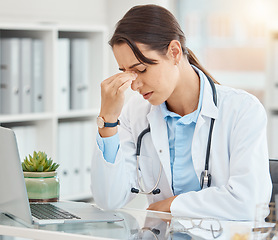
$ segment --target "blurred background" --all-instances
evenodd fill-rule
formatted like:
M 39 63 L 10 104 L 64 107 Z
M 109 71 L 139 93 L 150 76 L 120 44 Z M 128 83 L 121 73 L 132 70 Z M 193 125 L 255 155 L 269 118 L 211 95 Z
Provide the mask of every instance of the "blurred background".
M 42 0 L 10 0 L 8 1 L 0 0 L 0 21 L 19 22 L 35 22 L 45 24 L 58 24 L 65 23 L 72 24 L 101 25 L 107 25 L 110 35 L 116 23 L 130 7 L 135 5 L 152 3 L 162 5 L 171 11 L 177 18 L 187 38 L 187 46 L 192 49 L 203 64 L 214 76 L 220 83 L 236 87 L 243 88 L 253 93 L 263 102 L 265 97 L 267 58 L 267 47 L 269 31 L 273 28 L 278 20 L 277 14 L 278 6 L 278 0 L 236 0 L 232 1 L 224 0 L 196 0 L 192 1 L 188 0 L 156 0 L 151 1 L 141 0 L 61 0 L 57 1 L 51 0 L 46 1 Z M 108 66 L 109 71 L 107 74 L 113 74 L 117 69 L 113 57 L 110 56 Z
M 115 24 L 129 8 L 135 5 L 152 3 L 161 5 L 169 9 L 178 19 L 187 38 L 187 45 L 194 51 L 201 61 L 215 76 L 221 83 L 246 88 L 255 93 L 263 101 L 265 80 L 267 38 L 269 29 L 273 28 L 278 20 L 277 12 L 278 8 L 278 0 L 236 0 L 232 1 L 224 0 L 196 0 L 192 1 L 188 0 L 159 0 L 155 1 L 137 0 L 61 0 L 57 1 L 51 0 L 46 1 L 42 0 L 10 0 L 8 1 L 0 0 L 0 21 L 7 21 L 20 22 L 24 21 L 37 22 L 48 24 L 54 24 L 61 23 L 94 25 L 103 24 L 107 25 L 111 34 Z
M 222 84 L 243 88 L 254 94 L 264 103 L 265 94 L 267 62 L 267 47 L 269 30 L 277 18 L 276 13 L 278 1 L 266 0 L 221 1 L 221 0 L 204 1 L 200 0 L 195 1 L 183 0 L 177 2 L 177 9 L 176 13 L 182 27 L 188 39 L 188 46 L 192 48 L 203 63 Z
M 270 158 L 278 158 L 278 14 L 278 0 L 156 0 L 150 1 L 140 0 L 29 0 L 0 0 L 0 29 L 3 34 L 24 34 L 24 28 L 30 29 L 30 25 L 35 24 L 33 36 L 41 35 L 54 53 L 57 49 L 52 39 L 76 36 L 94 39 L 94 34 L 102 37 L 104 32 L 104 41 L 97 40 L 94 44 L 99 44 L 99 51 L 92 62 L 96 63 L 105 61 L 98 66 L 104 71 L 97 75 L 96 85 L 92 87 L 98 89 L 99 82 L 118 71 L 118 67 L 111 50 L 107 42 L 112 34 L 116 23 L 132 6 L 143 4 L 158 4 L 170 10 L 177 18 L 187 38 L 187 45 L 195 54 L 203 65 L 215 78 L 221 84 L 243 89 L 257 96 L 265 107 L 268 117 L 268 137 Z M 48 96 L 54 96 L 54 100 L 50 99 L 46 105 L 46 114 L 38 115 L 0 115 L 0 122 L 2 126 L 17 127 L 35 126 L 33 130 L 38 139 L 43 138 L 42 147 L 47 140 L 45 145 L 51 156 L 60 157 L 59 149 L 64 143 L 63 138 L 59 143 L 60 131 L 64 125 L 79 122 L 92 124 L 97 116 L 99 103 L 99 95 L 96 93 L 94 110 L 77 112 L 71 110 L 66 114 L 56 114 L 55 80 L 46 74 Z M 54 76 L 58 62 L 54 61 L 48 65 Z M 40 27 L 46 32 L 49 27 L 51 37 L 44 37 L 44 33 L 40 32 Z M 91 141 L 85 141 L 86 147 L 91 149 Z M 79 197 L 70 197 L 67 199 L 82 199 Z M 1 29 L 9 29 L 9 25 L 12 30 L 2 31 Z M 128 91 L 127 98 L 132 93 Z M 58 30 L 62 24 L 64 28 Z M 51 137 L 45 139 L 51 133 Z M 78 33 L 79 28 L 83 30 Z M 50 91 L 49 87 L 55 90 Z M 57 25 L 57 31 L 57 35 L 55 29 Z

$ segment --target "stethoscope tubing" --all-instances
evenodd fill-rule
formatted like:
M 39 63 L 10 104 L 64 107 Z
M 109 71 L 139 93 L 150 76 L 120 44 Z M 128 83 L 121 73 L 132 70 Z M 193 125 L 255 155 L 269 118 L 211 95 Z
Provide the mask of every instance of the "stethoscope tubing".
M 212 135 L 215 119 L 213 118 L 212 117 L 211 121 L 209 133 L 208 138 L 207 146 L 206 157 L 205 166 L 205 170 L 208 171 L 209 165 L 209 160 L 211 145 L 211 141 Z M 212 79 L 208 76 L 207 75 L 207 79 L 208 79 L 211 86 L 212 91 L 213 95 L 213 100 L 216 107 L 217 105 L 217 95 L 215 85 Z
M 162 164 L 160 163 L 159 175 L 155 184 L 153 188 L 149 191 L 145 191 L 141 185 L 141 178 L 139 172 L 139 156 L 137 156 L 137 169 L 136 167 L 137 173 L 137 178 L 138 184 L 140 191 L 138 193 L 144 194 L 148 195 L 153 193 L 157 188 L 161 178 L 162 170 Z M 160 193 L 160 190 L 159 191 Z
M 160 189 L 157 189 L 157 188 L 159 184 L 162 172 L 162 164 L 160 161 L 160 166 L 159 175 L 155 184 L 153 188 L 149 191 L 145 191 L 141 185 L 141 179 L 139 171 L 140 170 L 139 161 L 142 139 L 145 134 L 151 131 L 150 126 L 150 125 L 140 133 L 137 140 L 136 155 L 136 168 L 138 185 L 140 190 L 133 188 L 132 187 L 131 192 L 135 193 L 148 194 L 155 194 L 160 193 Z M 211 145 L 211 141 L 212 135 L 215 119 L 213 118 L 212 117 L 211 121 L 208 138 L 206 153 L 205 166 L 205 168 L 201 175 L 201 188 L 203 188 L 204 184 L 204 182 L 207 187 L 209 187 L 211 183 L 211 176 L 208 171 L 209 165 L 209 160 Z M 217 105 L 217 95 L 215 85 L 213 81 L 210 77 L 206 75 L 207 78 L 211 86 L 213 96 L 213 100 L 216 107 Z
M 137 142 L 136 155 L 137 157 L 140 156 L 141 145 L 143 136 L 147 133 L 150 132 L 150 124 L 147 128 L 142 131 L 138 137 Z
M 160 181 L 162 172 L 162 165 L 160 161 L 160 164 L 159 175 L 155 184 L 153 188 L 149 191 L 145 191 L 142 186 L 141 183 L 141 179 L 139 171 L 140 167 L 139 165 L 139 161 L 141 146 L 142 139 L 144 135 L 150 132 L 150 126 L 149 126 L 144 130 L 142 131 L 138 137 L 137 141 L 136 156 L 136 164 L 137 180 L 140 191 L 138 193 L 144 194 L 149 195 L 147 194 L 152 194 L 157 187 Z

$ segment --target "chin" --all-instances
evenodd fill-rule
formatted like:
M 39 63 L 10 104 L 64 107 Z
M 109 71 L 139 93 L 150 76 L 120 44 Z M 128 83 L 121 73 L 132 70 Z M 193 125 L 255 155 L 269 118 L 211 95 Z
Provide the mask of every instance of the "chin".
M 151 99 L 150 99 L 146 101 L 149 101 L 150 104 L 156 106 L 157 106 L 163 103 L 165 101 L 159 101 Z

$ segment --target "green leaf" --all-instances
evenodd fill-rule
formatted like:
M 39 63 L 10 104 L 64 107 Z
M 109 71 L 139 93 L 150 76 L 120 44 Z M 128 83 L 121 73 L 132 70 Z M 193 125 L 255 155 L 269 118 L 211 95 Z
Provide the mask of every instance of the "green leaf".
M 43 166 L 39 166 L 37 169 L 38 172 L 43 172 L 44 169 Z
M 23 161 L 22 163 L 22 167 L 23 171 L 27 171 L 27 169 Z
M 34 166 L 29 166 L 28 170 L 29 168 L 29 171 L 34 172 L 35 170 Z

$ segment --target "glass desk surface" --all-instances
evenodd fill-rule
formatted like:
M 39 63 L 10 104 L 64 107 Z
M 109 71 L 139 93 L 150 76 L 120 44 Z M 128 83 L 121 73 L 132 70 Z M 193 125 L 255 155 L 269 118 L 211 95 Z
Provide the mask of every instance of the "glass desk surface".
M 158 212 L 153 212 L 144 210 L 130 209 L 122 209 L 114 211 L 116 214 L 124 219 L 123 221 L 111 223 L 104 222 L 92 223 L 57 224 L 40 226 L 35 225 L 31 227 L 27 227 L 19 222 L 12 219 L 0 212 L 0 239 L 7 239 L 3 236 L 9 235 L 21 237 L 28 239 L 49 239 L 52 235 L 52 239 L 78 239 L 99 239 L 103 238 L 114 239 L 142 239 L 143 234 L 144 235 L 143 239 L 156 239 L 155 236 L 159 239 L 165 239 L 165 235 L 169 224 L 167 224 L 172 218 L 171 214 Z M 149 235 L 152 238 L 144 238 Z
M 210 232 L 203 231 L 199 232 L 198 231 L 203 229 L 193 229 L 193 235 L 188 235 L 185 233 L 176 232 L 169 234 L 170 224 L 169 224 L 172 220 L 172 225 L 176 220 L 168 213 L 157 212 L 128 208 L 124 208 L 113 212 L 124 219 L 123 221 L 111 223 L 103 222 L 95 223 L 61 224 L 39 226 L 35 225 L 29 228 L 5 215 L 0 213 L 0 240 L 21 240 L 26 239 L 47 240 L 51 239 L 56 240 L 102 239 L 176 239 L 190 239 L 203 240 L 214 239 Z M 221 230 L 223 226 L 223 232 L 215 239 L 219 240 L 228 239 L 233 239 L 235 233 L 240 232 L 244 235 L 248 236 L 248 238 L 238 238 L 241 239 L 263 239 L 261 238 L 254 238 L 251 230 L 254 225 L 254 222 L 221 221 Z

